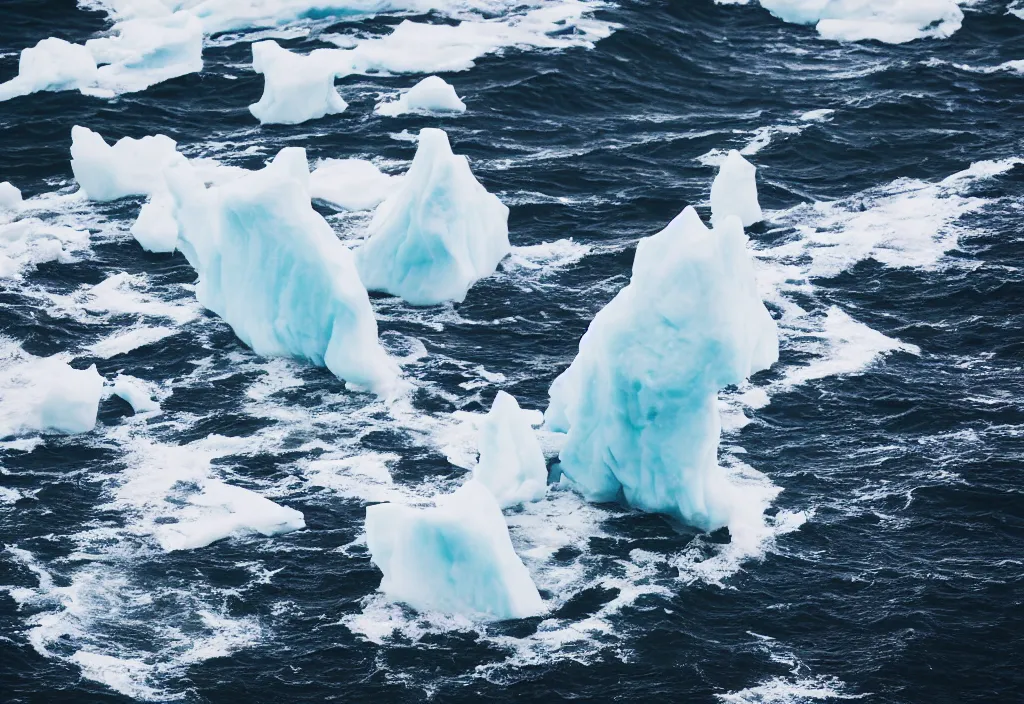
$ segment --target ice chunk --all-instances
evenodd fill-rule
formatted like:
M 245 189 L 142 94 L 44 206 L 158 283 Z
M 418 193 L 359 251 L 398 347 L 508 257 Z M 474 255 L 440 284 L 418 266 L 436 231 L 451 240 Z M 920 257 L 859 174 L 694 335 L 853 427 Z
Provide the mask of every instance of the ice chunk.
M 924 37 L 941 38 L 949 37 L 962 27 L 963 13 L 956 0 L 760 0 L 760 5 L 785 22 L 814 25 L 823 37 L 843 41 L 855 41 L 872 39 L 888 43 L 903 43 Z
M 712 223 L 718 222 L 731 215 L 739 217 L 744 227 L 748 227 L 762 220 L 762 212 L 758 202 L 758 196 L 756 182 L 756 168 L 751 164 L 736 150 L 730 150 L 725 160 L 720 167 L 711 189 Z
M 145 250 L 156 253 L 167 253 L 172 252 L 176 249 L 178 237 L 178 224 L 174 217 L 174 201 L 168 192 L 161 192 L 156 194 L 143 206 L 137 219 L 130 229 L 131 233 Z
M 382 172 L 371 162 L 359 159 L 326 159 L 319 162 L 310 176 L 310 189 L 312 198 L 326 201 L 342 209 L 358 211 L 373 209 L 395 190 L 401 182 L 401 177 L 388 175 Z
M 545 610 L 540 596 L 526 568 L 514 551 L 502 513 L 495 499 L 481 483 L 470 480 L 452 494 L 438 497 L 433 507 L 419 508 L 392 503 L 369 506 L 366 512 L 366 538 L 372 561 L 384 572 L 380 590 L 390 599 L 407 604 L 418 611 L 434 611 L 476 618 L 499 620 L 537 616 Z
M 19 62 L 19 74 L 14 78 L 0 85 L 0 102 L 39 91 L 57 91 L 79 89 L 93 85 L 97 79 L 97 65 L 92 55 L 86 47 L 51 37 L 40 41 L 33 47 L 22 50 Z
M 108 145 L 100 135 L 87 128 L 75 125 L 72 129 L 71 166 L 76 179 L 88 198 L 95 201 L 108 201 L 132 195 L 150 195 L 164 189 L 164 171 L 171 165 L 185 162 L 186 158 L 176 151 L 176 142 L 165 135 L 147 136 L 140 139 L 125 137 L 112 146 Z
M 336 76 L 346 71 L 338 65 L 338 50 L 324 49 L 315 50 L 308 55 L 299 55 L 283 49 L 273 39 L 252 44 L 254 71 L 263 75 L 265 80 L 263 95 L 258 102 L 249 106 L 250 112 L 263 124 L 296 124 L 342 112 L 348 107 L 334 86 Z
M 777 327 L 757 293 L 754 271 L 742 225 L 738 217 L 723 218 L 712 231 L 708 230 L 689 206 L 660 233 L 639 241 L 630 283 L 595 317 L 581 341 L 576 359 L 553 383 L 545 419 L 549 429 L 568 433 L 559 457 L 562 471 L 589 500 L 610 502 L 622 496 L 630 505 L 648 511 L 669 514 L 706 531 L 750 520 L 750 511 L 760 512 L 738 486 L 733 485 L 716 460 L 720 433 L 717 392 L 776 362 L 778 355 Z
M 448 112 L 461 113 L 466 111 L 466 106 L 457 94 L 454 87 L 437 76 L 429 76 L 422 80 L 394 101 L 382 103 L 376 106 L 376 112 L 386 116 L 395 116 L 416 111 L 431 113 L 444 113 Z
M 203 35 L 202 24 L 194 14 L 184 11 L 157 18 L 139 18 L 117 23 L 111 36 L 86 41 L 85 46 L 98 64 L 102 64 L 96 73 L 96 82 L 100 88 L 116 93 L 137 92 L 164 81 L 191 73 L 199 72 L 203 69 L 202 49 Z
M 22 196 L 21 191 L 9 182 L 0 183 L 0 215 L 2 215 L 5 211 L 9 213 L 20 209 L 22 205 Z
M 243 341 L 261 355 L 297 357 L 328 368 L 338 377 L 386 396 L 400 389 L 398 365 L 383 351 L 377 336 L 377 325 L 367 294 L 353 262 L 353 255 L 310 204 L 308 167 L 304 149 L 287 147 L 265 168 L 208 190 L 188 163 L 169 169 L 168 182 L 175 201 L 175 216 L 179 225 L 179 247 L 198 273 L 197 297 L 201 304 L 222 317 Z
M 154 400 L 146 383 L 134 377 L 121 374 L 115 378 L 112 391 L 116 395 L 131 405 L 133 410 L 137 414 L 159 411 L 161 406 Z
M 503 391 L 498 391 L 491 409 L 480 425 L 478 437 L 479 461 L 473 472 L 473 477 L 490 491 L 502 509 L 543 498 L 547 487 L 547 469 L 543 453 L 531 423 L 536 415 L 522 410 L 514 397 Z
M 217 481 L 209 481 L 203 487 L 203 491 L 189 497 L 188 502 L 197 514 L 190 520 L 163 525 L 156 532 L 156 537 L 164 551 L 189 550 L 204 547 L 216 541 L 232 536 L 257 533 L 269 537 L 300 530 L 305 527 L 304 516 L 300 511 L 282 506 L 250 490 Z
M 368 241 L 355 252 L 359 272 L 367 289 L 389 292 L 414 305 L 430 305 L 448 301 L 461 302 L 476 281 L 493 273 L 501 260 L 510 250 L 507 225 L 508 208 L 475 180 L 466 157 L 453 155 L 446 133 L 439 129 L 425 128 L 420 133 L 416 155 L 399 189 L 378 207 L 368 230 Z
M 22 353 L 18 359 L 5 368 L 0 368 L 0 437 L 39 432 L 70 434 L 84 433 L 92 429 L 95 425 L 104 382 L 94 365 L 84 370 L 74 369 L 59 358 L 36 358 Z
M 72 252 L 89 248 L 89 232 L 82 230 L 76 230 L 65 226 L 49 224 L 36 218 L 26 218 L 5 224 L 0 218 L 0 279 L 19 279 L 26 270 L 44 262 L 57 261 L 66 263 L 74 260 Z

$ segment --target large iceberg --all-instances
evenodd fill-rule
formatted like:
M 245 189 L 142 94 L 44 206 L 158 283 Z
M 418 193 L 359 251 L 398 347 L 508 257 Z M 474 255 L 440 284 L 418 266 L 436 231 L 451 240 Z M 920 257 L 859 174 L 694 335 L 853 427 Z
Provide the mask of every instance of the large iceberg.
M 499 263 L 510 251 L 507 226 L 508 208 L 473 177 L 467 158 L 453 154 L 446 133 L 440 129 L 425 128 L 420 132 L 418 148 L 414 160 L 399 189 L 378 207 L 369 227 L 367 242 L 356 251 L 357 264 L 362 281 L 368 289 L 391 293 L 414 305 L 430 305 L 448 301 L 461 302 L 476 281 L 493 273 Z
M 399 368 L 379 344 L 375 317 L 350 252 L 311 205 L 308 166 L 303 148 L 286 148 L 264 169 L 208 189 L 190 164 L 179 164 L 168 170 L 168 183 L 175 202 L 175 216 L 180 228 L 178 246 L 198 273 L 197 297 L 200 303 L 223 318 L 243 342 L 261 355 L 297 357 L 326 367 L 338 377 L 386 396 L 400 389 Z
M 91 431 L 95 425 L 100 401 L 103 393 L 104 379 L 97 371 L 95 365 L 83 370 L 77 370 L 58 358 L 36 358 L 21 353 L 22 359 L 5 369 L 0 369 L 0 437 L 37 432 L 76 434 Z
M 283 49 L 273 39 L 252 44 L 253 71 L 264 75 L 264 91 L 260 101 L 249 106 L 250 111 L 262 124 L 295 124 L 342 112 L 348 107 L 334 85 L 335 77 L 343 72 L 338 66 L 338 50 L 318 49 L 307 55 L 299 55 Z
M 454 87 L 437 76 L 427 76 L 406 92 L 402 93 L 397 100 L 381 103 L 376 106 L 375 111 L 386 116 L 396 116 L 412 112 L 441 113 L 461 113 L 466 111 L 466 105 L 458 96 Z
M 758 295 L 752 262 L 740 219 L 728 216 L 709 230 L 690 206 L 659 233 L 638 242 L 631 280 L 591 322 L 572 365 L 552 383 L 545 419 L 549 429 L 568 433 L 559 455 L 561 471 L 589 500 L 612 501 L 621 498 L 641 510 L 668 514 L 706 531 L 749 520 L 749 507 L 742 489 L 733 485 L 716 459 L 721 425 L 717 405 L 718 391 L 772 365 L 779 357 L 776 325 Z
M 736 150 L 730 150 L 717 175 L 712 184 L 710 197 L 713 223 L 722 221 L 731 214 L 739 217 L 744 227 L 748 227 L 762 220 L 762 213 L 758 200 L 756 181 L 756 168 L 751 164 Z
M 107 144 L 101 135 L 87 128 L 77 125 L 72 128 L 71 165 L 75 177 L 85 195 L 91 200 L 105 202 L 128 196 L 147 196 L 165 190 L 164 171 L 172 165 L 184 163 L 187 159 L 176 150 L 176 141 L 164 135 L 148 136 L 137 139 L 124 137 L 111 146 Z
M 547 467 L 541 447 L 532 425 L 541 423 L 543 419 L 538 412 L 524 412 L 514 397 L 503 391 L 499 391 L 488 414 L 482 419 L 478 432 L 479 461 L 473 471 L 474 478 L 488 488 L 502 508 L 542 499 L 547 490 Z
M 310 177 L 310 186 L 311 196 L 315 199 L 322 200 L 342 209 L 357 211 L 374 209 L 401 184 L 401 177 L 384 173 L 371 162 L 359 159 L 325 159 L 318 162 Z
M 759 0 L 761 6 L 785 22 L 813 25 L 823 37 L 843 41 L 856 41 L 872 39 L 888 43 L 903 43 L 925 37 L 947 38 L 961 28 L 963 13 L 956 0 Z
M 526 568 L 514 551 L 503 515 L 495 499 L 481 483 L 471 480 L 450 495 L 438 497 L 433 507 L 419 508 L 392 503 L 369 506 L 366 512 L 366 540 L 373 562 L 384 572 L 380 589 L 388 598 L 408 605 L 419 611 L 432 611 L 490 620 L 525 618 L 541 614 L 544 609 L 541 598 Z

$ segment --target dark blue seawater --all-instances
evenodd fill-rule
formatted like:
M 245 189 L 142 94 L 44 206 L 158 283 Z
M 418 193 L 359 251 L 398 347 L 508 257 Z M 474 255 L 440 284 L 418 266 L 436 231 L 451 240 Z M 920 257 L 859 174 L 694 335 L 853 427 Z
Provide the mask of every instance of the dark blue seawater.
M 304 146 L 311 160 L 362 156 L 401 173 L 416 149 L 401 132 L 442 126 L 483 185 L 509 204 L 513 257 L 458 305 L 415 310 L 392 298 L 373 297 L 384 341 L 419 387 L 399 418 L 320 368 L 257 357 L 193 297 L 194 272 L 181 255 L 149 255 L 127 233 L 142 200 L 56 205 L 41 219 L 90 229 L 92 245 L 73 262 L 44 264 L 0 285 L 0 336 L 32 355 L 73 354 L 76 368 L 95 363 L 106 379 L 123 372 L 163 387 L 163 414 L 140 421 L 118 397 L 105 399 L 93 433 L 3 444 L 0 454 L 0 678 L 1 702 L 655 701 L 678 702 L 1024 702 L 1024 160 L 1024 74 L 1001 64 L 1024 59 L 1024 21 L 1007 13 L 1003 0 L 974 3 L 953 37 L 898 45 L 832 42 L 750 5 L 622 0 L 595 13 L 619 28 L 593 47 L 553 52 L 510 49 L 449 75 L 470 109 L 458 118 L 374 116 L 376 95 L 412 85 L 419 77 L 349 77 L 338 82 L 350 108 L 343 114 L 296 126 L 261 126 L 248 114 L 264 83 L 250 68 L 250 41 L 215 42 L 204 50 L 205 70 L 107 101 L 70 92 L 40 93 L 0 103 L 0 176 L 31 196 L 76 190 L 69 163 L 70 127 L 83 124 L 108 138 L 168 134 L 185 154 L 256 169 L 284 146 Z M 718 154 L 740 148 L 757 167 L 766 221 L 750 229 L 763 294 L 780 324 L 783 358 L 748 389 L 726 394 L 722 460 L 755 484 L 777 486 L 765 539 L 751 552 L 735 549 L 726 530 L 709 536 L 621 506 L 589 506 L 569 492 L 553 492 L 549 505 L 509 512 L 512 537 L 522 554 L 543 543 L 551 553 L 525 560 L 552 611 L 543 618 L 483 625 L 420 615 L 384 601 L 361 535 L 365 506 L 394 492 L 424 495 L 456 486 L 466 471 L 449 461 L 465 444 L 451 413 L 485 411 L 500 387 L 528 408 L 544 409 L 551 380 L 568 365 L 591 318 L 628 280 L 634 247 L 691 203 L 704 215 Z M 146 488 L 187 464 L 303 512 L 308 529 L 274 538 L 234 537 L 197 550 L 164 553 L 147 533 L 161 510 Z M 17 72 L 17 52 L 49 35 L 82 42 L 109 26 L 105 15 L 64 0 L 0 0 L 0 81 Z M 399 16 L 315 21 L 310 34 L 280 41 L 300 52 L 325 46 L 318 33 L 385 32 Z M 158 339 L 116 353 L 96 343 L 134 329 L 159 331 Z M 358 237 L 367 220 L 317 204 L 343 238 Z M 89 288 L 125 272 L 119 295 L 99 302 Z M 90 670 L 80 652 L 118 659 Z

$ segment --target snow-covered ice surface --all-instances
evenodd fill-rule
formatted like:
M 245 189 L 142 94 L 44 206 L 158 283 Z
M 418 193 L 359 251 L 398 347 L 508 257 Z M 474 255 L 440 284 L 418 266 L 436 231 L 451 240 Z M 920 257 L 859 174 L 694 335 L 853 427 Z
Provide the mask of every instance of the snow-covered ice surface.
M 382 115 L 394 117 L 412 112 L 435 113 L 462 113 L 466 111 L 466 106 L 456 92 L 455 88 L 438 76 L 428 76 L 417 83 L 407 91 L 401 93 L 397 99 L 380 103 L 376 106 L 375 111 Z
M 960 690 L 997 702 L 1017 687 L 1004 662 L 1022 625 L 1006 604 L 1021 576 L 1013 527 L 1019 507 L 1021 187 L 1014 117 L 1020 111 L 1019 20 L 1008 2 L 966 4 L 960 30 L 900 44 L 826 39 L 813 25 L 781 21 L 758 4 L 510 2 L 110 2 L 105 13 L 13 0 L 23 21 L 0 23 L 0 83 L 17 76 L 20 51 L 51 35 L 83 48 L 124 21 L 192 12 L 203 26 L 202 69 L 134 91 L 42 91 L 6 101 L 0 113 L 1 178 L 21 193 L 0 187 L 0 326 L 4 371 L 50 356 L 105 378 L 92 430 L 73 434 L 23 429 L 0 440 L 0 691 L 81 701 L 360 700 L 413 701 L 616 699 L 799 703 L 898 698 L 933 702 Z M 709 533 L 613 502 L 589 503 L 565 481 L 501 511 L 512 548 L 540 598 L 540 615 L 508 621 L 412 607 L 386 594 L 367 545 L 365 511 L 383 501 L 416 510 L 456 491 L 481 469 L 481 427 L 501 390 L 517 399 L 529 424 L 545 406 L 550 383 L 571 364 L 588 324 L 628 283 L 638 241 L 662 229 L 687 204 L 710 223 L 712 183 L 732 149 L 754 166 L 763 220 L 746 228 L 760 294 L 779 327 L 780 362 L 719 394 L 721 472 L 745 495 L 764 497 L 755 540 L 725 529 Z M 205 192 L 244 182 L 286 148 L 304 148 L 312 172 L 298 217 L 285 187 L 256 190 L 289 223 L 321 218 L 339 246 L 363 247 L 376 206 L 402 189 L 424 127 L 444 129 L 480 184 L 508 207 L 509 253 L 458 302 L 417 307 L 389 294 L 369 294 L 380 346 L 409 382 L 407 393 L 387 400 L 355 390 L 301 355 L 260 355 L 196 297 L 204 282 L 180 248 L 171 194 L 159 191 L 162 158 L 194 171 Z M 271 40 L 298 58 L 325 49 L 350 61 L 331 81 L 347 110 L 296 125 L 260 124 L 247 109 L 264 94 L 264 76 L 252 71 L 252 43 Z M 68 151 L 74 124 L 106 141 L 167 135 L 181 157 L 93 158 L 102 202 L 80 192 Z M 415 111 L 385 119 L 374 110 L 433 73 L 455 86 L 469 108 L 463 113 Z M 223 289 L 242 303 L 258 304 L 281 260 L 265 249 L 227 258 L 254 277 Z M 532 430 L 550 465 L 566 444 L 562 434 Z M 2 386 L 0 417 L 23 418 Z M 907 32 L 942 34 L 947 22 Z

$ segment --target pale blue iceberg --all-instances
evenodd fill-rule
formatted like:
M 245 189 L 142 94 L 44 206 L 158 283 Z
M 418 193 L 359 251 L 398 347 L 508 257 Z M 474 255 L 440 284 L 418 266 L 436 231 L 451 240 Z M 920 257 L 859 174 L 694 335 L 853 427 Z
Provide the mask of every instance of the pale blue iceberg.
M 548 429 L 568 433 L 560 454 L 560 470 L 585 497 L 598 502 L 621 499 L 642 510 L 668 514 L 705 531 L 757 518 L 764 507 L 731 482 L 717 457 L 721 424 L 717 407 L 719 390 L 739 383 L 778 360 L 777 327 L 757 292 L 754 270 L 740 219 L 728 216 L 709 230 L 690 206 L 659 233 L 638 242 L 631 281 L 592 321 L 572 365 L 552 383 L 545 419 Z
M 16 77 L 0 85 L 0 102 L 40 91 L 78 90 L 95 84 L 97 77 L 97 66 L 94 58 L 86 47 L 51 37 L 40 41 L 34 46 L 22 50 L 19 61 L 19 72 Z
M 209 189 L 190 164 L 179 164 L 168 170 L 167 181 L 175 203 L 175 216 L 180 228 L 178 246 L 198 273 L 197 296 L 200 303 L 223 318 L 243 342 L 260 355 L 296 357 L 323 366 L 350 383 L 388 397 L 400 389 L 399 368 L 380 345 L 375 317 L 349 249 L 340 241 L 326 221 L 311 207 L 308 166 L 304 149 L 286 148 L 265 168 Z
M 744 227 L 748 227 L 762 220 L 763 216 L 759 203 L 756 182 L 756 168 L 751 164 L 736 150 L 730 150 L 724 162 L 720 165 L 718 173 L 712 185 L 710 197 L 712 212 L 712 222 L 717 223 L 732 215 L 739 217 Z
M 489 489 L 501 508 L 505 508 L 542 499 L 546 494 L 548 473 L 544 456 L 533 425 L 539 425 L 544 419 L 537 411 L 523 411 L 514 397 L 503 391 L 498 391 L 490 411 L 481 421 L 478 431 L 479 460 L 473 471 L 473 477 Z
M 160 410 L 160 404 L 153 399 L 152 392 L 147 383 L 129 375 L 120 374 L 113 380 L 112 393 L 127 402 L 136 414 L 156 412 Z
M 499 263 L 510 251 L 507 226 L 508 208 L 476 180 L 465 157 L 453 155 L 446 133 L 440 129 L 426 128 L 420 131 L 418 148 L 414 160 L 399 189 L 379 206 L 368 229 L 368 240 L 356 252 L 357 265 L 363 282 L 369 290 L 384 291 L 400 297 L 412 305 L 430 305 L 448 301 L 461 302 L 476 281 L 493 273 Z
M 454 87 L 438 76 L 428 76 L 407 91 L 403 93 L 395 100 L 378 104 L 375 109 L 377 113 L 387 116 L 396 116 L 412 112 L 431 113 L 462 113 L 466 111 L 466 105 L 458 96 Z
M 488 620 L 523 618 L 539 615 L 544 611 L 542 600 L 526 568 L 514 551 L 501 509 L 487 488 L 472 479 L 450 495 L 438 496 L 433 507 L 420 508 L 391 503 L 368 506 L 366 513 L 366 540 L 373 562 L 384 572 L 380 590 L 391 600 L 404 603 L 421 612 L 438 612 Z
M 310 186 L 311 196 L 315 199 L 325 201 L 341 209 L 357 211 L 374 209 L 388 196 L 395 191 L 402 180 L 402 176 L 395 176 L 384 173 L 370 161 L 358 159 L 323 159 L 317 163 L 310 177 Z

